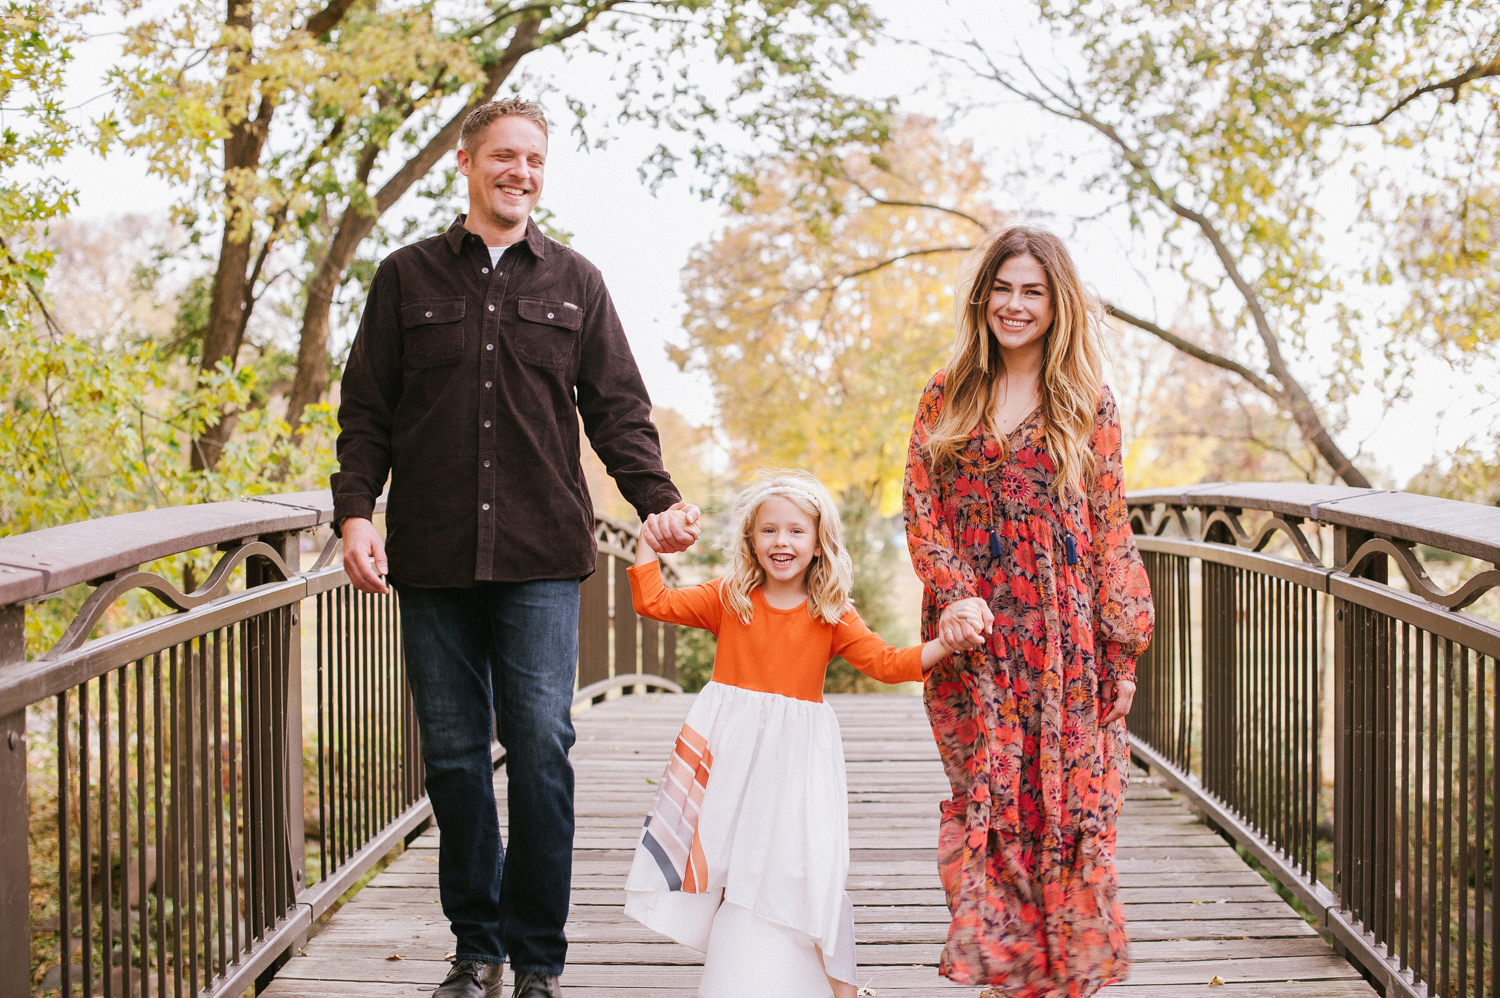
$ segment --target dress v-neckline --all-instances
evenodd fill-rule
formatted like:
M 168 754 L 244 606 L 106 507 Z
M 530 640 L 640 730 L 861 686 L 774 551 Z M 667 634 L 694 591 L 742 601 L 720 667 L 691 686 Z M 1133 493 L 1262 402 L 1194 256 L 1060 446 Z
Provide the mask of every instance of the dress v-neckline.
M 1042 407 L 1040 400 L 1035 407 L 1031 410 L 1010 430 L 999 435 L 1004 439 L 1008 440 L 1017 433 L 1029 425 L 1040 411 Z

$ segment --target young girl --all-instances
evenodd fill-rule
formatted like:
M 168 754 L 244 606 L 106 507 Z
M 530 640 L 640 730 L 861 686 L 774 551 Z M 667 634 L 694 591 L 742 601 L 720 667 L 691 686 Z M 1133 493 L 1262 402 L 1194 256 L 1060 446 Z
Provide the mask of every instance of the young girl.
M 630 577 L 636 612 L 645 617 L 710 630 L 718 639 L 713 676 L 689 711 L 643 831 L 626 886 L 626 913 L 680 943 L 707 953 L 699 993 L 706 998 L 765 996 L 780 998 L 853 998 L 856 988 L 852 902 L 844 891 L 849 861 L 845 770 L 839 726 L 821 695 L 828 661 L 839 655 L 866 674 L 887 683 L 920 680 L 948 652 L 937 639 L 919 647 L 894 650 L 867 628 L 851 605 L 852 562 L 842 543 L 839 516 L 826 488 L 805 472 L 767 474 L 739 495 L 731 511 L 729 574 L 692 588 L 665 589 L 656 555 L 645 539 L 657 525 L 649 518 Z

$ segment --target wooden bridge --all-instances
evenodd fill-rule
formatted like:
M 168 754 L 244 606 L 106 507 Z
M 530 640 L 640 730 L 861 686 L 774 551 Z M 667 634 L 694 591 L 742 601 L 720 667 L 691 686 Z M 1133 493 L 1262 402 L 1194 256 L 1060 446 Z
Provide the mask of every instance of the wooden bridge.
M 354 593 L 328 539 L 329 495 L 306 493 L 140 513 L 0 539 L 0 995 L 325 995 L 430 993 L 443 975 L 452 940 L 436 903 L 435 842 L 404 674 L 395 599 Z M 1116 996 L 1495 996 L 1500 929 L 1494 910 L 1500 627 L 1500 509 L 1372 490 L 1244 484 L 1131 494 L 1133 520 L 1159 616 L 1130 723 L 1137 763 L 1121 824 L 1119 861 L 1135 966 Z M 599 519 L 600 570 L 584 585 L 580 626 L 578 816 L 566 992 L 576 998 L 637 998 L 695 991 L 699 957 L 624 918 L 622 887 L 638 828 L 691 695 L 674 692 L 674 629 L 634 618 L 623 576 L 635 543 L 630 527 Z M 918 698 L 896 696 L 835 696 L 849 765 L 852 870 L 862 985 L 878 996 L 977 994 L 935 974 L 947 918 L 934 867 L 937 802 L 948 792 Z
M 1165 789 L 1138 772 L 1131 785 L 1120 830 L 1119 864 L 1135 962 L 1128 985 L 1108 989 L 1124 998 L 1133 996 L 1241 998 L 1274 994 L 1279 998 L 1352 998 L 1375 995 L 1369 985 L 1239 857 Z M 883 998 L 929 998 L 976 994 L 983 989 L 946 983 L 935 969 L 949 919 L 935 868 L 937 804 L 949 794 L 920 699 L 908 696 L 836 695 L 829 698 L 840 719 L 849 774 L 851 855 L 849 890 L 854 901 L 861 985 Z M 623 889 L 640 824 L 692 695 L 654 694 L 612 700 L 579 716 L 576 761 L 578 822 L 567 968 L 562 980 L 568 998 L 643 998 L 696 994 L 702 955 L 665 939 L 623 915 Z M 418 997 L 443 977 L 454 940 L 435 905 L 437 830 L 423 835 L 345 907 L 280 970 L 265 996 L 279 998 Z M 494 784 L 503 803 L 503 770 Z

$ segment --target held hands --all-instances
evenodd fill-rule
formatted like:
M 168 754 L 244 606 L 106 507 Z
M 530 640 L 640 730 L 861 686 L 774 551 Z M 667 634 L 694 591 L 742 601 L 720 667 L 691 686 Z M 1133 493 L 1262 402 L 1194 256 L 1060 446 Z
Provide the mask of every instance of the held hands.
M 1101 705 L 1108 705 L 1108 712 L 1099 720 L 1101 726 L 1125 717 L 1130 712 L 1137 683 L 1130 680 L 1119 679 L 1117 680 L 1104 680 L 1099 683 L 1098 697 Z
M 701 515 L 698 507 L 686 502 L 678 502 L 661 513 L 649 514 L 641 528 L 640 538 L 656 553 L 678 553 L 692 546 L 697 540 L 700 533 L 699 520 Z
M 370 519 L 349 517 L 343 520 L 341 529 L 343 566 L 353 586 L 360 591 L 372 594 L 387 594 L 389 590 L 382 577 L 388 572 L 388 565 L 383 541 Z
M 986 635 L 992 633 L 994 616 L 986 601 L 979 597 L 971 597 L 953 602 L 944 608 L 938 621 L 937 638 L 950 653 L 976 649 L 984 643 Z

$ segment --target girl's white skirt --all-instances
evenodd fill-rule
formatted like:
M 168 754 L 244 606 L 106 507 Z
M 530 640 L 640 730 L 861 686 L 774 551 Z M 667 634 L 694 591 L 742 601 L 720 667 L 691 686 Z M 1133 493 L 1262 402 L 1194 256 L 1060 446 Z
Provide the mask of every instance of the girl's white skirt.
M 761 994 L 789 998 L 828 998 L 832 993 L 825 974 L 852 984 L 856 981 L 852 906 L 845 890 L 848 868 L 847 789 L 840 730 L 830 705 L 709 682 L 696 699 L 676 743 L 642 833 L 627 882 L 626 913 L 664 935 L 707 954 L 700 995 L 710 998 Z

